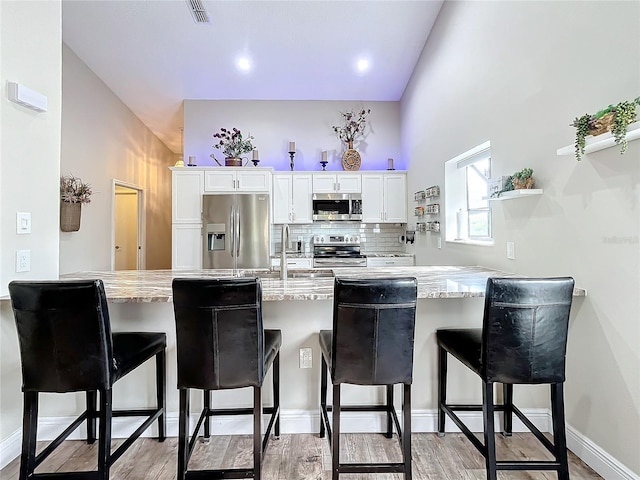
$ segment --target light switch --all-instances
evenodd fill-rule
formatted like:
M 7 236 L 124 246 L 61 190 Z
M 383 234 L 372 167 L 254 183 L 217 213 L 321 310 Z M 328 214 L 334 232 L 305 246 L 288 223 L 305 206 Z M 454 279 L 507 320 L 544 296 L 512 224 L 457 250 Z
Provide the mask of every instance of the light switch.
M 17 212 L 17 225 L 16 234 L 31 234 L 31 212 Z
M 515 246 L 514 242 L 507 242 L 506 245 L 506 251 L 507 259 L 515 260 Z

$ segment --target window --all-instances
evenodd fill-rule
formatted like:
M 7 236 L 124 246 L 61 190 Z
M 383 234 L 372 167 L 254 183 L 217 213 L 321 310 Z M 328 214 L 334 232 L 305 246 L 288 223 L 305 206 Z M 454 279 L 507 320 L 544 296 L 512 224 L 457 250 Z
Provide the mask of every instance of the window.
M 490 142 L 486 142 L 474 148 L 445 163 L 445 200 L 446 210 L 445 214 L 446 234 L 446 240 L 468 243 L 492 244 L 491 213 L 488 200 L 488 184 L 491 177 L 491 159 Z

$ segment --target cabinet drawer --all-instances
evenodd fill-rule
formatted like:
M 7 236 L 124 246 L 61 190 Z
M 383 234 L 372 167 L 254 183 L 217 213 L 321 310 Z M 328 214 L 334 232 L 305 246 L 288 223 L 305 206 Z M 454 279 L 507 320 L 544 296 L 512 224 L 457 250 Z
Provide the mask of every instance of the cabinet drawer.
M 287 258 L 287 265 L 288 269 L 310 269 L 313 267 L 312 258 Z M 280 259 L 271 259 L 271 267 L 280 267 Z
M 414 257 L 367 257 L 367 267 L 374 267 L 397 266 L 414 266 Z

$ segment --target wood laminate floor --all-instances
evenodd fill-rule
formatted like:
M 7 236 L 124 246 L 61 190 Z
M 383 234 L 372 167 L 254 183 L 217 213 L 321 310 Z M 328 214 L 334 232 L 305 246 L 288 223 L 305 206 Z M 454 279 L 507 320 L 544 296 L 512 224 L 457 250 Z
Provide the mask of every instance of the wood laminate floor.
M 412 436 L 413 476 L 415 480 L 485 480 L 484 460 L 467 439 L 461 434 L 447 434 L 443 439 L 432 433 L 419 433 Z M 327 440 L 319 438 L 317 434 L 290 434 L 270 442 L 263 461 L 263 480 L 331 480 L 331 458 Z M 177 438 L 171 436 L 163 444 L 151 439 L 139 439 L 112 467 L 110 480 L 171 480 L 176 478 Z M 197 443 L 189 465 L 190 469 L 248 467 L 252 465 L 251 436 L 212 436 L 209 444 Z M 342 434 L 341 439 L 341 458 L 343 462 L 400 461 L 401 455 L 396 438 L 386 439 L 382 434 Z M 65 441 L 54 454 L 39 467 L 36 472 L 87 470 L 95 468 L 97 443 L 91 446 L 81 441 Z M 496 436 L 498 459 L 551 459 L 550 455 L 531 433 L 514 433 L 513 437 Z M 570 452 L 570 474 L 572 480 L 589 480 L 602 478 Z M 502 480 L 549 480 L 558 478 L 554 472 L 499 472 L 498 478 Z M 346 480 L 399 480 L 404 477 L 399 474 L 350 474 L 340 476 Z M 16 459 L 0 471 L 0 480 L 18 480 L 19 459 Z M 120 441 L 114 441 L 111 448 L 115 448 Z

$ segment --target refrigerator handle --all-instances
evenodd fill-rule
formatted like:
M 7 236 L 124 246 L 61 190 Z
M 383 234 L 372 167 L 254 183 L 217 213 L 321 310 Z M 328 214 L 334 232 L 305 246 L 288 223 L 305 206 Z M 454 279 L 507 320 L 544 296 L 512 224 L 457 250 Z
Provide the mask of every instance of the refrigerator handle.
M 232 205 L 230 210 L 230 214 L 231 236 L 231 256 L 234 257 L 235 255 L 235 227 L 236 229 L 235 222 L 235 205 Z
M 239 206 L 236 206 L 236 256 L 239 256 L 240 248 L 240 239 L 241 235 L 240 228 L 241 223 L 240 220 L 240 215 Z

